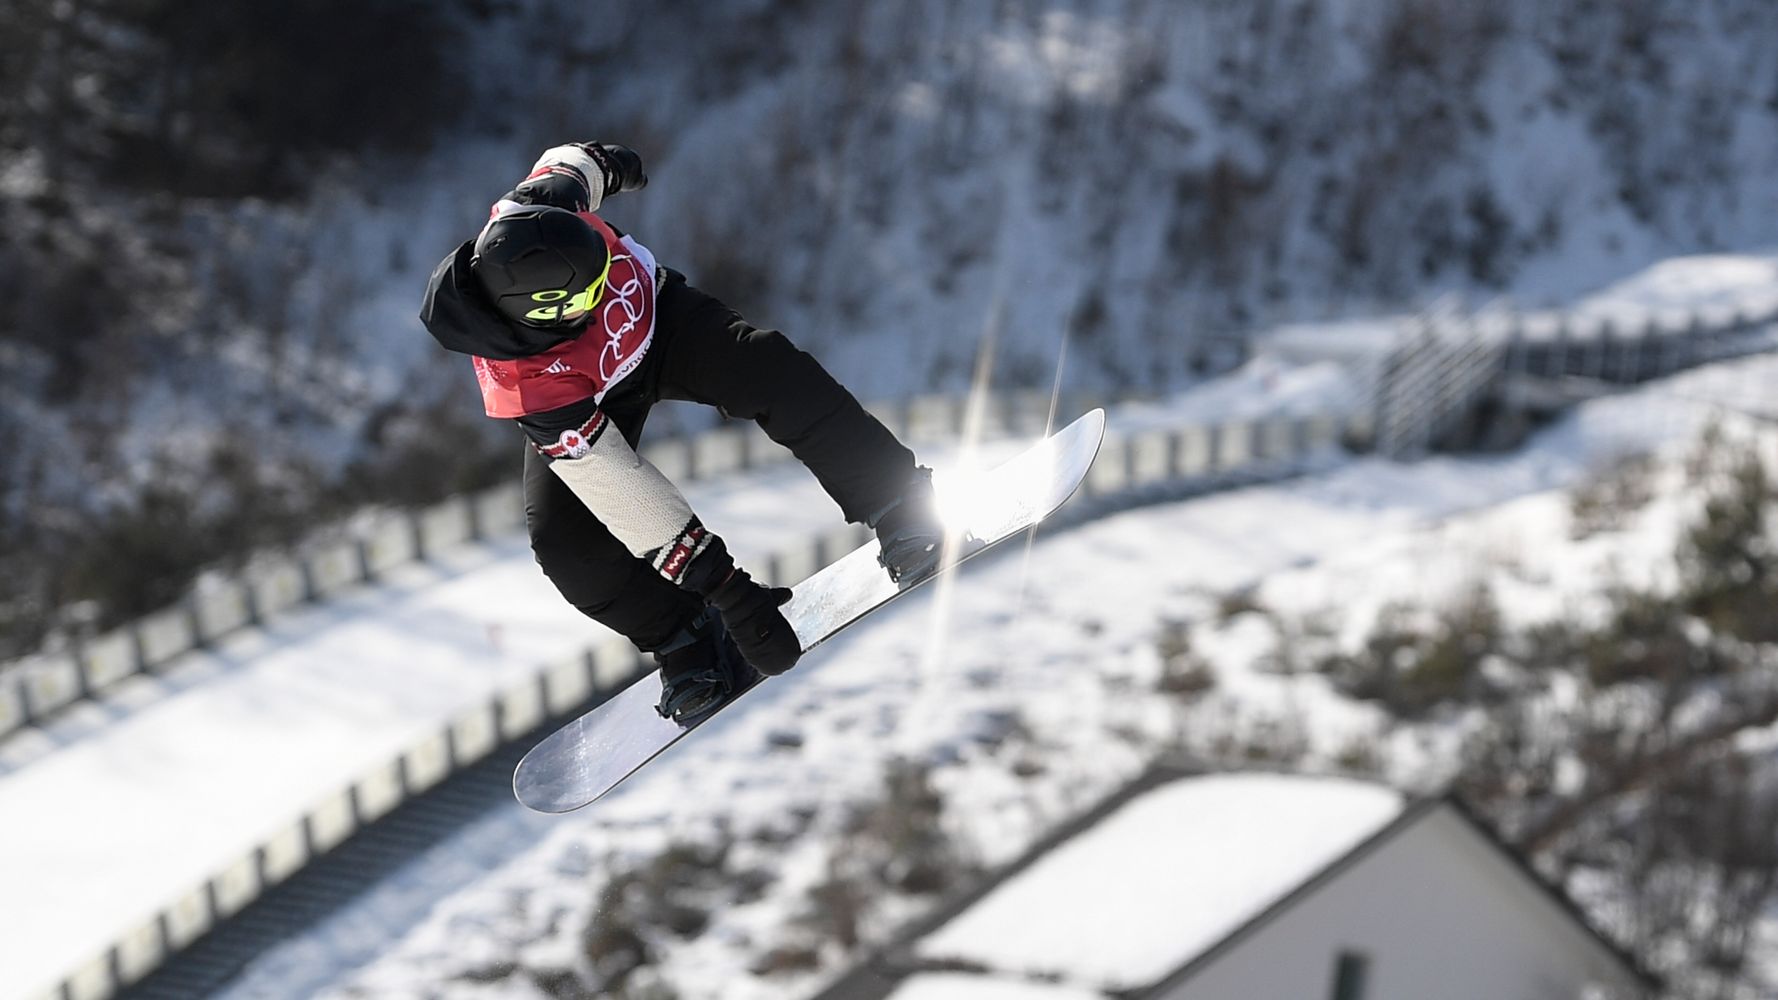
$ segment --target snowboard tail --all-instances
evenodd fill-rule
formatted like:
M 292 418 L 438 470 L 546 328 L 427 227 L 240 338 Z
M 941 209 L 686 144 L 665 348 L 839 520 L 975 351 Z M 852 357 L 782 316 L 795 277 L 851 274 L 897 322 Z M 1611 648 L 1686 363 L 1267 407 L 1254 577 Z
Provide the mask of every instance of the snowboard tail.
M 1103 410 L 1094 409 L 995 469 L 979 474 L 948 477 L 935 484 L 947 532 L 947 554 L 938 571 L 910 585 L 896 585 L 878 561 L 878 542 L 872 539 L 797 585 L 782 610 L 807 653 L 880 607 L 1043 520 L 1061 506 L 1081 485 L 1102 441 L 1105 422 Z M 543 813 L 566 813 L 595 801 L 704 722 L 725 710 L 758 683 L 739 689 L 721 706 L 687 727 L 663 718 L 654 710 L 662 695 L 659 672 L 652 672 L 543 740 L 519 764 L 514 775 L 514 795 L 527 807 Z

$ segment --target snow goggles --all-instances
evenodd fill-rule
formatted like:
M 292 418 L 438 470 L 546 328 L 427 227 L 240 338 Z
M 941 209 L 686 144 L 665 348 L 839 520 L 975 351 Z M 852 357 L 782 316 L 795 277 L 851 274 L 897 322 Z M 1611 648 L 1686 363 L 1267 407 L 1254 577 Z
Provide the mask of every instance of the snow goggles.
M 597 278 L 577 294 L 564 289 L 554 289 L 535 292 L 530 295 L 531 301 L 544 304 L 526 311 L 526 320 L 541 323 L 564 323 L 576 320 L 593 309 L 602 298 L 608 283 L 613 256 L 607 255 L 603 270 Z

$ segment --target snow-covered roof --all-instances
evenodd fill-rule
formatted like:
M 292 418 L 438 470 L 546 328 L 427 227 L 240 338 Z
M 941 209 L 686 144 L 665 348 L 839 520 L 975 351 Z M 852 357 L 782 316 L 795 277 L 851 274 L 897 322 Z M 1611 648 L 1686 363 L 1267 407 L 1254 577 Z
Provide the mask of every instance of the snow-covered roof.
M 923 960 L 953 961 L 1117 989 L 1155 982 L 1211 947 L 1396 819 L 1405 807 L 1402 795 L 1381 786 L 1343 779 L 1251 774 L 1192 777 L 1176 780 L 1137 797 L 1083 833 L 1045 855 L 920 941 L 914 951 Z
M 953 973 L 928 973 L 915 975 L 902 982 L 886 1000 L 1102 1000 L 1104 994 L 1099 991 L 1057 985 L 1043 982 L 1012 979 L 998 979 L 971 974 Z

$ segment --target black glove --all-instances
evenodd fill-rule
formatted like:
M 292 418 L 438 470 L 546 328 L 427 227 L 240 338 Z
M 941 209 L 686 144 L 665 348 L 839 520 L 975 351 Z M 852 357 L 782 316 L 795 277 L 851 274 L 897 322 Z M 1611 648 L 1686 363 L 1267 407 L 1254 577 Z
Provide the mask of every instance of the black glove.
M 769 676 L 781 674 L 794 666 L 802 652 L 799 639 L 778 608 L 791 598 L 791 589 L 782 587 L 772 588 L 754 582 L 746 571 L 737 567 L 705 597 L 718 611 L 724 623 L 746 661 L 761 673 Z
M 616 144 L 587 142 L 574 144 L 586 152 L 599 166 L 604 175 L 604 198 L 617 193 L 641 190 L 646 186 L 647 180 L 639 154 L 627 147 Z

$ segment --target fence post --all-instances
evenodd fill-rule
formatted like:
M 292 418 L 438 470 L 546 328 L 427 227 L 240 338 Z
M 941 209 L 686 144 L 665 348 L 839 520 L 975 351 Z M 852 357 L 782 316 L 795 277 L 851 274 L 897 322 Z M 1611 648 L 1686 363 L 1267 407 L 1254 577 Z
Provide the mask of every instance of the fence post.
M 1615 325 L 1608 319 L 1601 319 L 1589 342 L 1591 346 L 1588 355 L 1588 376 L 1600 382 L 1610 381 L 1611 353 L 1612 344 L 1615 340 Z
M 1655 377 L 1655 371 L 1650 366 L 1651 348 L 1658 348 L 1659 325 L 1657 320 L 1652 314 L 1643 325 L 1641 338 L 1637 341 L 1635 381 L 1640 382 Z
M 1640 345 L 1645 334 L 1633 334 L 1627 330 L 1616 339 L 1619 352 L 1618 381 L 1627 384 L 1635 384 L 1638 380 L 1640 353 Z
M 1699 358 L 1703 355 L 1702 342 L 1706 334 L 1706 326 L 1701 312 L 1695 309 L 1691 314 L 1685 335 L 1685 348 L 1683 356 L 1683 366 L 1688 368 L 1696 366 Z
M 1572 328 L 1569 316 L 1565 313 L 1559 315 L 1552 346 L 1548 354 L 1548 371 L 1543 374 L 1550 378 L 1559 378 L 1567 373 L 1568 357 L 1571 350 Z

